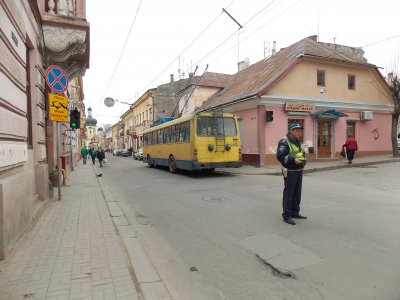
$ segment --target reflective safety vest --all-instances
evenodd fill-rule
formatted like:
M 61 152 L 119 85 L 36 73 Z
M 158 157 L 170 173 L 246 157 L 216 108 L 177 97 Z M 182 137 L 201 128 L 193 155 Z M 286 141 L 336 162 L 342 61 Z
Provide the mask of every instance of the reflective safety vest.
M 300 158 L 298 159 L 303 160 L 305 159 L 304 154 L 304 148 L 302 144 L 300 144 L 300 149 L 294 144 L 290 142 L 288 138 L 285 138 L 285 140 L 286 140 L 290 150 L 289 152 L 289 156 L 295 158 Z

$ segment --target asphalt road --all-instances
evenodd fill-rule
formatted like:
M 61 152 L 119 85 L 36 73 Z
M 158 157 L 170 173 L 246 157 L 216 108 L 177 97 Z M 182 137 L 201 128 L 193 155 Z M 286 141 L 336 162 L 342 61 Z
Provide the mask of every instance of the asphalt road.
M 302 213 L 308 216 L 309 220 L 298 220 L 296 226 L 290 226 L 281 220 L 281 200 L 283 181 L 279 176 L 214 174 L 208 175 L 185 173 L 172 175 L 165 169 L 149 169 L 146 165 L 131 158 L 109 157 L 109 164 L 102 170 L 112 192 L 122 207 L 174 299 L 392 299 L 400 299 L 400 163 L 378 165 L 365 168 L 352 168 L 304 175 Z

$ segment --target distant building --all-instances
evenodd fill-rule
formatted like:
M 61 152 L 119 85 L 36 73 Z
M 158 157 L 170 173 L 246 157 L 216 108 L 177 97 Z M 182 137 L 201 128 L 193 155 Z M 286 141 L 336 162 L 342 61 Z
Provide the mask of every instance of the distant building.
M 96 134 L 97 121 L 92 115 L 92 108 L 88 106 L 88 116 L 85 120 L 86 143 L 88 147 L 97 147 L 98 145 L 97 132 Z

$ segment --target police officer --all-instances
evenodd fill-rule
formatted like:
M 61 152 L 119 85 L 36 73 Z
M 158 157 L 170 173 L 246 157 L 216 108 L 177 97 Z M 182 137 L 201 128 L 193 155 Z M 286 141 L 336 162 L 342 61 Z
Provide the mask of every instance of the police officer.
M 283 203 L 283 211 L 282 216 L 284 221 L 289 224 L 294 225 L 296 224 L 292 218 L 307 219 L 307 217 L 300 214 L 300 208 L 302 184 L 303 170 L 306 164 L 305 153 L 303 145 L 301 143 L 300 138 L 302 134 L 303 127 L 296 123 L 290 124 L 289 133 L 284 138 L 279 141 L 277 151 L 277 158 L 280 162 L 282 166 L 282 171 L 284 178 Z

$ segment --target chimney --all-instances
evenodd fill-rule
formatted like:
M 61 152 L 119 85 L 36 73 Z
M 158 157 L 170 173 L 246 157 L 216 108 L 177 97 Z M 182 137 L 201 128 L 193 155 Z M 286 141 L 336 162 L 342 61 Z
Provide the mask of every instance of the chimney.
M 170 74 L 170 83 L 174 83 L 174 74 Z
M 192 72 L 189 73 L 189 78 L 193 78 L 194 77 L 194 73 Z
M 238 72 L 244 70 L 246 67 L 246 63 L 245 61 L 241 61 L 239 62 L 238 63 Z
M 276 53 L 276 41 L 273 41 L 272 55 L 275 55 Z
M 316 35 L 312 35 L 314 36 L 309 36 L 308 38 L 316 42 L 318 42 L 318 36 Z

